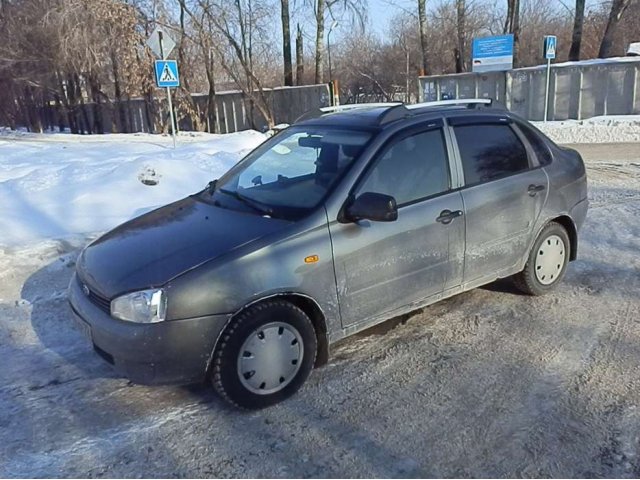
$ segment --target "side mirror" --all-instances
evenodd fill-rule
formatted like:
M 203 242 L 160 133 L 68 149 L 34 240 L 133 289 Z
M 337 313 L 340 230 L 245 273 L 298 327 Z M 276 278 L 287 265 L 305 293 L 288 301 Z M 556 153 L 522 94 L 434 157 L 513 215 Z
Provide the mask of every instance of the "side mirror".
M 348 220 L 355 221 L 365 219 L 373 221 L 385 222 L 389 222 L 397 220 L 398 214 L 396 202 L 394 197 L 380 193 L 366 192 L 357 197 L 345 210 L 345 215 Z

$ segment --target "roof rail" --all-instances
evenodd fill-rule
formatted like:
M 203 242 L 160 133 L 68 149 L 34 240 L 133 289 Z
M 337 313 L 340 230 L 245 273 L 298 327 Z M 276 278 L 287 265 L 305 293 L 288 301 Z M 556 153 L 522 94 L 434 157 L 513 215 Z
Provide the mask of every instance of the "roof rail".
M 410 110 L 427 107 L 450 106 L 465 106 L 465 105 L 469 108 L 474 108 L 479 105 L 492 106 L 493 100 L 488 98 L 484 99 L 479 99 L 458 99 L 435 101 L 425 102 L 411 105 L 407 105 L 406 108 Z
M 301 121 L 319 117 L 326 114 L 361 109 L 387 107 L 387 109 L 379 115 L 378 121 L 378 125 L 382 125 L 405 117 L 412 114 L 419 114 L 422 108 L 429 109 L 427 108 L 454 106 L 463 106 L 470 109 L 482 106 L 489 108 L 496 108 L 504 110 L 504 106 L 490 98 L 478 98 L 474 99 L 457 99 L 425 102 L 416 104 L 408 105 L 401 102 L 363 103 L 324 107 L 306 112 L 295 120 L 295 123 Z
M 403 104 L 400 102 L 391 102 L 389 103 L 367 103 L 347 104 L 343 105 L 322 107 L 315 109 L 306 112 L 296 119 L 294 123 L 301 121 L 319 117 L 325 114 L 361 109 L 381 107 L 395 107 Z
M 334 106 L 322 107 L 320 109 L 321 112 L 326 113 L 330 113 L 363 108 L 387 107 L 391 107 L 403 104 L 400 102 L 380 102 L 378 103 L 367 103 L 347 104 Z

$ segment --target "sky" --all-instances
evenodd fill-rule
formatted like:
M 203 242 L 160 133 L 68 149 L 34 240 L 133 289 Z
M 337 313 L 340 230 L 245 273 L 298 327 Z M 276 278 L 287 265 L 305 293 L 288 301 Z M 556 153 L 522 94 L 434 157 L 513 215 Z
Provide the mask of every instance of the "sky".
M 368 0 L 368 27 L 377 34 L 384 34 L 388 26 L 394 15 L 404 10 L 410 11 L 417 15 L 417 0 Z M 575 4 L 574 0 L 554 0 L 558 5 L 559 8 L 566 8 L 573 9 Z M 431 10 L 441 3 L 451 3 L 451 0 L 427 0 L 427 9 Z M 487 4 L 497 3 L 500 8 L 506 9 L 506 0 L 490 0 Z M 586 0 L 587 9 L 592 8 L 598 4 L 601 0 Z

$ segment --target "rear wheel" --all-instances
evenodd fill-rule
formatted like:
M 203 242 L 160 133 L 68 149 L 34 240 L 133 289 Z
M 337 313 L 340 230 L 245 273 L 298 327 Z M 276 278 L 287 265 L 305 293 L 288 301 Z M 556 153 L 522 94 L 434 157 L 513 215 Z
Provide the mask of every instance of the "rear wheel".
M 314 328 L 308 316 L 296 306 L 283 300 L 268 300 L 259 304 L 249 307 L 235 318 L 226 329 L 215 351 L 212 373 L 213 386 L 224 399 L 236 406 L 249 409 L 262 408 L 281 401 L 295 393 L 302 385 L 312 370 L 316 355 L 317 343 Z
M 516 287 L 525 293 L 532 295 L 542 295 L 553 289 L 564 276 L 570 255 L 570 241 L 567 233 L 563 226 L 555 222 L 551 222 L 543 228 L 535 242 L 523 271 L 513 277 Z

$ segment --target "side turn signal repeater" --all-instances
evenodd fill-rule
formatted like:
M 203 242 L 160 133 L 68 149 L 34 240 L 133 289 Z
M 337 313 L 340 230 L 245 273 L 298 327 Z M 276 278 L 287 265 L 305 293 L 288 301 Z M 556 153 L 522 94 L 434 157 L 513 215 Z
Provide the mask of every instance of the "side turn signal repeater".
M 315 263 L 319 261 L 319 256 L 317 255 L 311 255 L 306 257 L 305 257 L 304 261 L 306 264 L 310 264 Z

